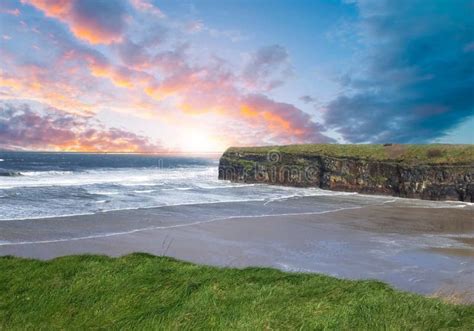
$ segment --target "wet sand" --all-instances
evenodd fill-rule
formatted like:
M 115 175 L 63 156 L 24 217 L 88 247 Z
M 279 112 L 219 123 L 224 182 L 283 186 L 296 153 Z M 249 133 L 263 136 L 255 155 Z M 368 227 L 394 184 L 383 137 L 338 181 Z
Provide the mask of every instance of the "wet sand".
M 308 197 L 267 203 L 257 202 L 238 202 L 181 206 L 109 212 L 90 215 L 43 219 L 7 221 L 0 222 L 0 254 L 44 259 L 73 254 L 91 253 L 118 256 L 138 251 L 170 256 L 189 261 L 205 264 L 240 267 L 253 266 L 269 266 L 289 271 L 316 272 L 352 279 L 379 279 L 401 289 L 429 295 L 445 288 L 464 293 L 467 300 L 474 302 L 474 207 L 454 208 L 432 208 L 420 207 L 404 200 L 394 200 L 387 197 L 369 200 L 355 197 L 338 198 Z M 329 207 L 320 209 L 319 202 Z

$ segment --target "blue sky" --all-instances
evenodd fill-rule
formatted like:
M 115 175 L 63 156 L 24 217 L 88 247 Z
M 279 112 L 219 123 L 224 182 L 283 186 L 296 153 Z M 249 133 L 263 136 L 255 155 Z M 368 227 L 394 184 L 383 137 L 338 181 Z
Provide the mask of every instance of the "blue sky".
M 318 142 L 349 143 L 428 143 L 432 142 L 473 143 L 473 86 L 474 50 L 472 1 L 420 1 L 380 1 L 370 0 L 336 1 L 300 1 L 238 0 L 227 1 L 115 0 L 0 0 L 0 144 L 3 148 L 84 151 L 220 151 L 231 145 L 259 145 Z

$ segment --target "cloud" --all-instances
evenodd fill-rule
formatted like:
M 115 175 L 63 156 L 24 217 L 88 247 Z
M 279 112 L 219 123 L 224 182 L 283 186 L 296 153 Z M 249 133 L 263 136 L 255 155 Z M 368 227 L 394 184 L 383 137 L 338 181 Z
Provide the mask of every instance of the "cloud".
M 54 108 L 46 108 L 39 112 L 32 110 L 30 106 L 24 104 L 20 106 L 2 103 L 0 107 L 0 147 L 10 149 L 54 150 L 92 152 L 154 152 L 163 151 L 162 147 L 151 142 L 148 138 L 117 128 L 106 128 L 96 121 L 86 117 L 67 115 Z
M 317 99 L 309 95 L 304 95 L 299 98 L 299 99 L 305 103 L 307 104 L 309 103 L 313 103 L 317 101 Z
M 241 101 L 240 113 L 243 117 L 253 121 L 261 122 L 265 123 L 269 130 L 270 134 L 274 135 L 271 139 L 285 143 L 313 143 L 332 142 L 332 139 L 322 134 L 324 127 L 321 125 L 312 121 L 309 115 L 292 105 L 287 103 L 279 102 L 274 101 L 263 95 L 259 94 L 244 96 Z
M 108 44 L 121 41 L 126 25 L 126 10 L 124 1 L 94 0 L 21 0 L 24 2 L 34 6 L 45 13 L 48 16 L 53 17 L 67 24 L 75 36 L 92 44 Z
M 277 102 L 262 94 L 254 93 L 247 93 L 238 88 L 239 80 L 227 66 L 225 62 L 217 58 L 203 66 L 192 66 L 185 62 L 174 70 L 155 88 L 148 91 L 157 99 L 174 95 L 178 100 L 180 109 L 187 114 L 194 115 L 201 115 L 209 113 L 220 115 L 224 119 L 239 123 L 243 130 L 249 136 L 253 136 L 257 130 L 260 144 L 263 140 L 259 138 L 266 135 L 265 142 L 272 143 L 328 142 L 333 140 L 323 134 L 324 127 L 314 122 L 309 115 L 293 105 L 286 103 Z
M 270 90 L 282 85 L 287 77 L 292 75 L 292 69 L 289 63 L 289 55 L 287 51 L 283 46 L 277 45 L 269 45 L 261 48 L 251 54 L 249 59 L 242 72 L 242 78 L 246 87 L 251 89 Z
M 136 40 L 131 39 L 131 37 L 126 37 L 119 43 L 114 45 L 121 60 L 124 65 L 130 68 L 141 69 L 147 69 L 152 68 L 159 59 L 154 59 L 151 54 L 157 52 L 153 49 L 164 44 L 168 35 L 168 30 L 160 25 L 154 24 L 149 27 L 148 31 L 140 34 L 140 38 Z
M 221 29 L 216 29 L 206 25 L 202 20 L 198 19 L 197 20 L 193 20 L 186 22 L 183 26 L 183 31 L 189 34 L 196 34 L 200 33 L 205 32 L 210 36 L 214 38 L 223 38 L 231 41 L 235 43 L 249 38 L 244 35 L 238 30 L 232 29 L 233 30 Z
M 203 24 L 202 20 L 196 20 L 186 23 L 184 29 L 189 33 L 197 33 L 202 31 L 205 27 L 204 22 Z
M 145 68 L 150 66 L 149 61 L 149 55 L 147 52 L 146 48 L 139 44 L 129 39 L 121 43 L 116 46 L 119 56 L 122 61 L 126 66 L 134 68 Z
M 13 46 L 5 45 L 0 56 L 2 64 L 0 74 L 0 99 L 7 100 L 33 100 L 70 113 L 91 115 L 103 109 L 113 109 L 118 112 L 131 113 L 137 116 L 144 116 L 149 117 L 156 116 L 158 107 L 141 89 L 155 79 L 147 73 L 112 64 L 103 54 L 78 43 L 69 34 L 61 33 L 61 29 L 55 29 L 55 22 L 42 22 L 34 36 L 37 44 L 42 45 L 49 45 L 33 53 L 29 52 L 16 52 Z M 42 61 L 43 55 L 47 60 Z
M 67 31 L 67 26 L 60 22 L 67 22 L 70 28 L 74 1 L 30 1 L 58 20 L 45 19 L 43 15 L 32 7 L 23 6 L 21 18 L 8 15 L 15 34 L 14 39 L 25 41 L 21 44 L 8 43 L 3 52 L 0 76 L 0 99 L 16 102 L 34 101 L 64 112 L 60 117 L 75 119 L 75 125 L 63 129 L 73 131 L 73 137 L 62 144 L 65 149 L 77 149 L 105 150 L 105 145 L 99 145 L 98 138 L 89 142 L 81 133 L 91 126 L 95 129 L 93 136 L 100 137 L 114 150 L 119 150 L 124 145 L 114 146 L 109 138 L 113 129 L 99 129 L 96 122 L 85 120 L 86 116 L 122 114 L 134 117 L 130 122 L 136 125 L 144 117 L 169 131 L 173 125 L 178 130 L 185 125 L 196 126 L 198 121 L 215 121 L 213 127 L 209 126 L 209 136 L 222 136 L 221 141 L 262 144 L 331 141 L 323 133 L 325 128 L 300 109 L 288 103 L 282 103 L 262 94 L 285 80 L 285 70 L 291 70 L 288 53 L 282 46 L 274 45 L 259 49 L 249 57 L 244 75 L 229 62 L 215 55 L 201 54 L 197 46 L 186 40 L 189 36 L 165 20 L 152 19 L 135 3 L 127 20 L 126 30 L 120 32 L 121 39 L 109 45 L 94 45 L 81 42 Z M 39 145 L 25 138 L 25 148 L 60 148 L 44 134 L 38 137 Z M 61 129 L 51 124 L 50 118 L 57 116 L 32 113 L 44 120 L 44 126 L 52 129 Z M 32 52 L 24 51 L 24 47 L 31 48 L 33 44 L 40 45 L 39 50 Z M 16 118 L 23 118 L 20 113 L 9 113 Z M 162 25 L 161 29 L 148 29 Z M 250 76 L 255 80 L 249 84 Z
M 367 65 L 345 77 L 345 87 L 347 92 L 328 104 L 324 117 L 327 126 L 339 132 L 345 140 L 352 142 L 427 142 L 441 136 L 473 114 L 472 87 L 474 83 L 474 54 L 469 46 L 472 42 L 473 21 L 467 13 L 473 10 L 471 1 L 440 2 L 412 1 L 386 1 L 364 0 L 358 2 L 361 18 L 360 33 L 367 48 L 364 59 L 358 61 Z
M 155 16 L 159 18 L 166 18 L 166 15 L 157 7 L 149 1 L 147 0 L 131 0 L 131 4 L 132 4 L 134 8 L 145 13 L 147 13 Z
M 72 112 L 79 112 L 90 113 L 93 108 L 91 103 L 82 101 L 77 98 L 78 94 L 82 93 L 81 89 L 77 87 L 76 81 L 67 77 L 70 71 L 65 68 L 56 75 L 52 75 L 49 69 L 33 64 L 27 65 L 16 65 L 13 73 L 0 72 L 0 99 L 26 99 L 44 102 L 52 106 Z M 93 98 L 95 93 L 91 93 L 89 97 Z M 11 63 L 6 59 L 4 63 Z
M 142 71 L 130 69 L 126 67 L 111 64 L 107 59 L 100 54 L 89 54 L 84 57 L 92 75 L 98 77 L 106 78 L 110 80 L 118 87 L 127 88 L 131 89 L 132 88 L 146 86 L 155 82 L 155 78 L 151 75 Z
M 1 8 L 0 11 L 0 13 L 2 13 L 15 16 L 19 16 L 21 12 L 20 11 L 18 8 Z M 2 5 L 3 7 L 3 2 Z

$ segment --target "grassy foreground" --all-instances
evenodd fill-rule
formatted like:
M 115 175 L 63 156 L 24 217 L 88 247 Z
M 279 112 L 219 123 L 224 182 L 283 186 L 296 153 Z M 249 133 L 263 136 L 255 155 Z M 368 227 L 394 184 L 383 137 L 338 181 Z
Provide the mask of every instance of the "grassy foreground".
M 31 260 L 9 257 L 0 257 L 0 329 L 82 329 L 86 328 L 115 329 L 280 329 L 366 329 L 371 330 L 394 329 L 471 329 L 474 324 L 474 306 L 458 306 L 445 304 L 438 300 L 397 291 L 378 281 L 349 281 L 316 274 L 293 274 L 265 268 L 232 269 L 201 266 L 163 257 L 158 257 L 145 254 L 133 254 L 119 258 L 110 258 L 102 256 L 71 256 L 48 261 Z
M 367 159 L 367 160 L 390 161 L 412 164 L 474 164 L 474 145 L 460 144 L 456 145 L 448 144 L 391 144 L 386 146 L 381 144 L 300 144 L 298 145 L 275 146 L 255 147 L 231 147 L 226 152 L 234 152 L 264 154 L 274 151 L 289 154 L 302 154 L 307 156 L 316 155 L 321 155 L 344 158 L 345 157 Z

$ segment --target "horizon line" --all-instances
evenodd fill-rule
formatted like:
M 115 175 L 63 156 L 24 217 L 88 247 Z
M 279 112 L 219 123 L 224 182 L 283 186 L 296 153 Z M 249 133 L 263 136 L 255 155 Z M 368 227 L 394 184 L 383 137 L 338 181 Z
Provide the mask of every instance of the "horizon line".
M 152 155 L 167 154 L 220 154 L 225 151 L 206 151 L 202 152 L 184 151 L 170 151 L 148 152 L 129 152 L 125 151 L 121 152 L 103 151 L 60 151 L 38 150 L 18 150 L 0 149 L 0 153 L 3 152 L 17 152 L 40 153 L 69 153 L 74 154 L 72 153 L 81 154 L 148 154 Z

